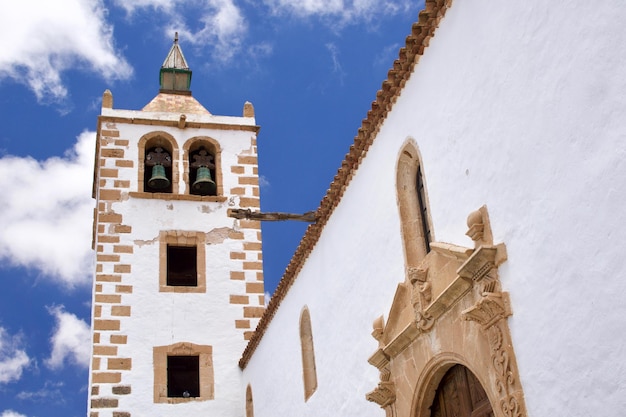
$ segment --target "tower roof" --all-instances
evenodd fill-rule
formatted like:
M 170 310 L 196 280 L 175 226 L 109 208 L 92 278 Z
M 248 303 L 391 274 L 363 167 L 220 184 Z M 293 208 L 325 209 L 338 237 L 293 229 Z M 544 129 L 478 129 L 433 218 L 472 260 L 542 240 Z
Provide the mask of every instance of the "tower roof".
M 175 34 L 174 42 L 165 60 L 162 65 L 162 68 L 181 69 L 186 70 L 190 70 L 188 65 L 178 42 L 178 31 Z
M 191 94 L 190 87 L 192 72 L 189 68 L 178 42 L 178 32 L 176 32 L 173 44 L 160 70 L 160 91 L 172 94 Z

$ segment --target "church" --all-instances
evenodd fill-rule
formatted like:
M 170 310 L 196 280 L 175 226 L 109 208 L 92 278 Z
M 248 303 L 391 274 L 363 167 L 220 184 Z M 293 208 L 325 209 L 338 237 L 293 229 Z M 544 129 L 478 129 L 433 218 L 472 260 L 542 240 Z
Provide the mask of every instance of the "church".
M 176 39 L 160 69 L 160 92 L 140 110 L 115 109 L 111 91 L 105 91 L 98 121 L 93 196 L 95 200 L 93 242 L 96 258 L 93 288 L 92 327 L 93 342 L 88 405 L 90 417 L 190 416 L 257 417 L 292 416 L 491 417 L 622 415 L 626 405 L 626 243 L 626 29 L 626 9 L 617 1 L 553 1 L 497 2 L 481 0 L 427 0 L 362 123 L 269 303 L 264 298 L 261 222 L 272 216 L 262 211 L 257 153 L 258 126 L 252 102 L 243 103 L 241 116 L 214 116 L 191 93 L 191 70 Z

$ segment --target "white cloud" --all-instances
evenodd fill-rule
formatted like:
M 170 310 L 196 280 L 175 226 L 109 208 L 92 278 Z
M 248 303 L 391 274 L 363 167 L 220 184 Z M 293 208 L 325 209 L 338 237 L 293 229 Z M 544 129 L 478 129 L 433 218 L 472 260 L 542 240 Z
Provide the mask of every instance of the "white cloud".
M 11 410 L 4 410 L 0 416 L 1 417 L 27 417 L 27 416 L 16 412 Z
M 341 82 L 343 83 L 343 79 L 345 76 L 342 66 L 339 60 L 339 50 L 335 43 L 327 43 L 325 45 L 331 56 L 332 61 L 333 65 L 333 72 L 338 75 Z
M 269 188 L 271 184 L 270 184 L 269 180 L 264 176 L 263 175 L 259 176 L 259 183 L 260 187 L 265 188 Z
M 201 19 L 204 25 L 199 31 L 193 32 L 186 29 L 186 33 L 192 43 L 199 45 L 207 44 L 212 44 L 215 48 L 213 54 L 217 61 L 226 62 L 231 60 L 240 49 L 244 37 L 247 31 L 247 24 L 241 10 L 234 4 L 232 0 L 210 0 L 205 2 L 205 13 Z
M 45 362 L 48 367 L 52 369 L 57 369 L 62 367 L 65 361 L 84 367 L 88 367 L 90 355 L 90 340 L 91 334 L 89 325 L 74 315 L 65 311 L 63 306 L 49 308 L 50 314 L 54 316 L 56 320 L 56 324 L 54 332 L 50 340 L 52 345 L 52 349 L 51 356 Z
M 319 0 L 264 0 L 264 2 L 270 9 L 272 13 L 278 15 L 287 14 L 305 18 L 315 16 L 321 17 L 329 19 L 335 24 L 343 24 L 356 23 L 362 21 L 369 21 L 382 15 L 394 15 L 411 10 L 414 6 L 414 2 L 407 0 Z
M 128 78 L 132 73 L 132 68 L 116 51 L 113 44 L 112 27 L 106 23 L 106 11 L 101 0 L 59 0 L 51 1 L 29 0 L 6 3 L 0 14 L 0 38 L 4 40 L 0 57 L 0 79 L 8 77 L 29 86 L 39 100 L 62 101 L 67 95 L 67 89 L 63 84 L 61 73 L 67 69 L 86 67 L 98 73 L 107 80 Z
M 6 329 L 0 326 L 0 384 L 8 383 L 9 382 L 20 379 L 23 371 L 31 361 L 25 351 L 21 349 L 20 337 L 12 336 L 7 333 Z
M 94 202 L 91 198 L 95 141 L 95 132 L 82 132 L 72 150 L 67 152 L 63 158 L 54 157 L 41 162 L 29 157 L 7 156 L 0 158 L 0 211 L 3 215 L 3 226 L 0 232 L 0 259 L 14 265 L 38 270 L 45 276 L 61 282 L 70 287 L 88 283 L 92 271 L 91 230 Z
M 264 302 L 266 309 L 268 306 L 271 298 L 271 294 L 269 292 L 265 292 L 264 295 Z
M 394 61 L 398 56 L 398 52 L 401 46 L 401 43 L 394 43 L 383 48 L 383 50 L 378 53 L 374 59 L 374 65 L 379 66 L 387 67 L 389 63 Z
M 179 32 L 180 38 L 197 46 L 211 46 L 214 60 L 223 63 L 229 62 L 238 52 L 247 33 L 248 25 L 240 8 L 231 0 L 115 0 L 116 5 L 125 9 L 131 15 L 140 12 L 145 9 L 151 9 L 160 11 L 169 16 L 169 22 L 167 26 L 167 36 L 172 39 L 175 32 Z M 198 20 L 200 24 L 198 28 L 190 21 L 190 17 Z
M 49 404 L 54 403 L 64 403 L 64 396 L 62 390 L 64 386 L 64 382 L 56 382 L 46 381 L 43 388 L 36 391 L 21 391 L 15 396 L 19 399 L 38 403 L 45 402 Z

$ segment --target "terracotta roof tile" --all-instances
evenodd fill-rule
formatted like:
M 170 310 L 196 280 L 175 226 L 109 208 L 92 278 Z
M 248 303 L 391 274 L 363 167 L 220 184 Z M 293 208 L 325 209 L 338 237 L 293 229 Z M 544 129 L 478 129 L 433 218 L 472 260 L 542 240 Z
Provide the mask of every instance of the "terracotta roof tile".
M 319 238 L 323 229 L 334 209 L 338 204 L 355 171 L 371 145 L 388 113 L 397 99 L 401 91 L 428 44 L 445 12 L 450 6 L 453 0 L 426 0 L 425 7 L 419 14 L 418 21 L 413 24 L 411 33 L 406 39 L 406 46 L 400 49 L 399 56 L 388 73 L 388 77 L 382 84 L 382 88 L 376 93 L 376 98 L 367 114 L 338 172 L 317 209 L 317 222 L 308 227 L 299 245 L 274 293 L 264 314 L 261 318 L 254 333 L 242 355 L 239 364 L 241 370 L 245 368 L 280 305 Z
M 190 95 L 165 93 L 161 92 L 144 107 L 141 111 L 160 112 L 185 113 L 200 114 L 210 114 L 210 112 L 205 108 L 194 98 Z

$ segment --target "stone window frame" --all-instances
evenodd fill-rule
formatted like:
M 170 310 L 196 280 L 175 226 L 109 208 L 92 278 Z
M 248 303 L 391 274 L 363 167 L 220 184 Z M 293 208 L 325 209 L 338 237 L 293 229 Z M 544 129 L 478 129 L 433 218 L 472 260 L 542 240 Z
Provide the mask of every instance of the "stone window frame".
M 303 375 L 304 395 L 305 403 L 314 394 L 318 386 L 315 359 L 314 346 L 311 322 L 310 313 L 308 308 L 305 304 L 301 312 L 300 319 L 300 335 L 302 359 Z
M 215 167 L 215 178 L 212 179 L 216 182 L 217 189 L 216 192 L 216 196 L 208 196 L 210 197 L 223 196 L 224 194 L 223 178 L 221 164 L 221 155 L 222 149 L 218 141 L 213 138 L 206 136 L 198 136 L 188 139 L 183 145 L 183 179 L 185 183 L 185 195 L 191 195 L 190 170 L 190 162 L 189 160 L 190 154 L 202 146 L 205 146 L 209 152 L 213 154 Z
M 245 406 L 245 416 L 248 417 L 254 417 L 254 411 L 253 398 L 252 389 L 250 384 L 248 384 L 246 388 L 245 401 L 246 399 Z
M 434 230 L 429 208 L 427 188 L 421 157 L 416 142 L 410 137 L 401 148 L 396 167 L 396 184 L 398 208 L 400 213 L 401 231 L 406 263 L 407 267 L 416 267 L 430 251 L 430 244 L 434 240 Z M 423 198 L 418 197 L 417 178 L 420 173 L 423 187 Z M 430 239 L 423 234 L 426 227 L 430 233 Z M 422 219 L 425 211 L 427 219 Z
M 151 147 L 167 145 L 172 149 L 171 155 L 172 159 L 172 176 L 171 180 L 172 192 L 163 194 L 178 194 L 179 176 L 179 170 L 178 166 L 179 162 L 179 150 L 177 142 L 173 136 L 163 131 L 155 131 L 143 135 L 138 142 L 138 182 L 137 191 L 140 193 L 147 193 L 144 189 L 145 161 L 145 155 L 146 149 L 150 149 Z M 152 194 L 159 194 L 157 193 L 149 193 Z
M 200 345 L 188 342 L 180 342 L 170 345 L 153 347 L 154 385 L 154 403 L 163 403 L 174 404 L 198 401 L 205 401 L 214 399 L 214 373 L 212 355 L 212 346 L 208 345 Z M 168 356 L 199 356 L 199 362 L 200 396 L 187 398 L 177 397 L 168 397 L 167 384 L 167 360 Z
M 195 231 L 183 231 L 175 230 L 173 231 L 161 231 L 159 235 L 159 292 L 194 293 L 206 293 L 206 233 Z M 197 268 L 197 286 L 171 286 L 167 285 L 167 245 L 186 246 L 195 246 L 197 249 L 196 270 Z

